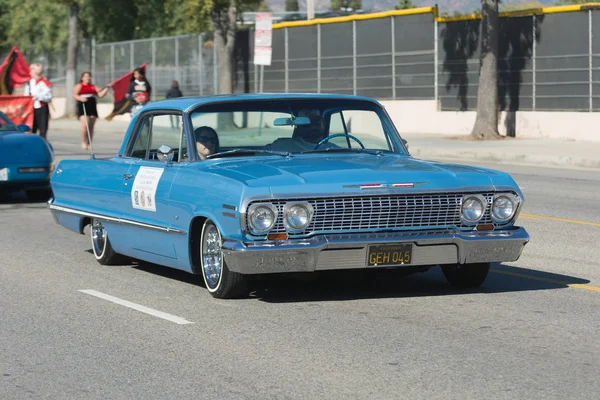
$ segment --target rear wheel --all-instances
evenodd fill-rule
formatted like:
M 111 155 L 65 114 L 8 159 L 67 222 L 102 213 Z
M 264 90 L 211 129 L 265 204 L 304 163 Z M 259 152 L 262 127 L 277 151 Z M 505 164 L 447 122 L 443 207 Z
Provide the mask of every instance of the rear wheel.
M 453 286 L 463 288 L 475 288 L 481 286 L 487 277 L 490 267 L 490 263 L 476 263 L 474 264 L 462 264 L 446 266 L 442 266 L 443 273 L 447 281 Z
M 115 252 L 110 242 L 106 229 L 100 220 L 92 218 L 90 231 L 90 235 L 93 253 L 97 261 L 102 265 L 116 265 L 125 263 L 125 257 Z
M 219 231 L 215 224 L 211 221 L 207 219 L 202 229 L 200 245 L 201 264 L 202 273 L 206 287 L 210 294 L 216 298 L 237 298 L 244 297 L 248 295 L 247 283 L 246 276 L 229 270 L 224 260 L 222 248 L 222 239 Z

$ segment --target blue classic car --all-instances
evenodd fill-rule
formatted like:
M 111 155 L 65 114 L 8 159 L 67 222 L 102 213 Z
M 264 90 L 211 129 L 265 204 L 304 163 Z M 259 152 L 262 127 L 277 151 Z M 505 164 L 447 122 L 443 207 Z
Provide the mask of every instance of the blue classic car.
M 517 261 L 530 236 L 514 223 L 523 204 L 523 194 L 508 174 L 481 168 L 413 159 L 382 105 L 370 98 L 340 95 L 284 94 L 280 95 L 238 95 L 173 99 L 151 103 L 133 118 L 118 152 L 112 159 L 61 160 L 51 179 L 54 196 L 48 203 L 57 223 L 81 234 L 89 224 L 93 254 L 100 264 L 121 263 L 125 256 L 202 275 L 212 296 L 225 299 L 247 295 L 247 281 L 251 275 L 329 270 L 395 268 L 416 272 L 439 265 L 450 284 L 461 287 L 477 287 L 485 281 L 491 262 Z
M 25 134 L 31 130 L 27 125 L 15 126 L 12 122 L 4 113 L 0 112 L 0 193 L 24 190 L 30 198 L 47 200 L 51 196 L 50 189 L 50 177 L 53 160 L 53 151 L 51 145 L 44 139 L 34 134 Z

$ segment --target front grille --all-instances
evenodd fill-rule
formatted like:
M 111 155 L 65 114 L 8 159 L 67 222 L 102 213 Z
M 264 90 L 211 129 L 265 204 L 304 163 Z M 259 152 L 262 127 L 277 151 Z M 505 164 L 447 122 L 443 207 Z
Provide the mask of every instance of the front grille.
M 290 236 L 303 236 L 325 232 L 345 232 L 382 229 L 417 229 L 421 228 L 436 229 L 442 229 L 451 227 L 466 228 L 462 223 L 460 216 L 461 200 L 466 193 L 451 193 L 447 194 L 428 194 L 371 196 L 328 198 L 275 200 L 270 202 L 279 210 L 278 220 L 270 233 L 286 233 L 283 223 L 283 209 L 286 202 L 293 201 L 307 201 L 314 207 L 314 218 L 305 231 Z M 487 201 L 486 211 L 480 223 L 491 223 L 490 208 L 494 193 L 482 193 Z

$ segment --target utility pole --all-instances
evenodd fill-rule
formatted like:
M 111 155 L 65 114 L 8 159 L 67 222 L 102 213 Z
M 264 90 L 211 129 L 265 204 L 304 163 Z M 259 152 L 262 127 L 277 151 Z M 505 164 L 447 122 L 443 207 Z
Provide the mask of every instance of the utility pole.
M 309 20 L 314 19 L 315 13 L 315 7 L 314 0 L 307 0 L 307 19 Z

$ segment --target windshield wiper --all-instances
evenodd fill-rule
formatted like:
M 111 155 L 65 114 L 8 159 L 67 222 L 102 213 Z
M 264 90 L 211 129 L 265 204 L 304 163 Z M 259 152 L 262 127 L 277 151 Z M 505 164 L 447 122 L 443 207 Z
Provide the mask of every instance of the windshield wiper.
M 382 150 L 366 149 L 360 148 L 323 148 L 325 149 L 320 149 L 304 151 L 303 150 L 302 154 L 306 154 L 324 152 L 355 152 L 366 153 L 380 156 L 386 153 Z
M 290 157 L 291 153 L 287 152 L 273 151 L 269 150 L 249 149 L 245 149 L 241 148 L 239 149 L 235 149 L 223 152 L 221 152 L 209 155 L 206 157 L 207 159 L 212 158 L 230 157 L 250 155 L 258 154 L 262 154 L 275 155 L 285 157 Z

